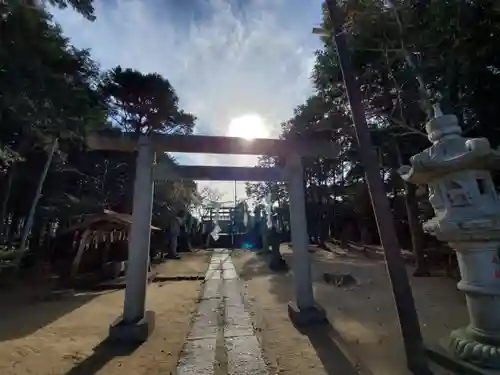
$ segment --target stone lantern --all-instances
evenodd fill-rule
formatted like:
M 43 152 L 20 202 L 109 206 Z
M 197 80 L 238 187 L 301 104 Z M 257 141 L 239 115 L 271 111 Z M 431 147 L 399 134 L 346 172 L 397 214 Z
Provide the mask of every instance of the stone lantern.
M 411 158 L 411 166 L 402 166 L 399 171 L 403 179 L 411 183 L 422 185 L 427 183 L 429 191 L 429 199 L 436 216 L 424 224 L 425 231 L 448 243 L 456 251 L 461 277 L 458 288 L 465 293 L 470 322 L 468 326 L 453 331 L 450 336 L 449 349 L 453 354 L 466 361 L 485 367 L 500 368 L 500 202 L 489 170 L 500 168 L 500 152 L 492 149 L 486 138 L 464 138 L 456 116 L 449 114 L 443 115 L 436 106 L 435 117 L 426 124 L 426 132 L 433 145 Z

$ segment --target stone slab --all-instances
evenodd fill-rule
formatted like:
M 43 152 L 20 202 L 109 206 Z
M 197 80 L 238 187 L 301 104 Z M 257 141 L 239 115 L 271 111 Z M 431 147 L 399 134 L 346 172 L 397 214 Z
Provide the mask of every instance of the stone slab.
M 220 263 L 222 268 L 229 267 L 226 265 L 231 264 L 232 266 L 232 263 L 229 255 L 225 256 L 225 257 L 221 259 Z
M 110 326 L 108 339 L 111 341 L 123 343 L 132 343 L 130 344 L 146 342 L 154 329 L 155 323 L 155 313 L 152 311 L 146 311 L 143 318 L 136 323 L 132 323 L 124 321 L 122 316 L 118 317 Z
M 225 316 L 224 333 L 224 337 L 254 336 L 255 334 L 251 318 L 246 312 L 245 314 L 229 316 Z
M 224 298 L 224 314 L 225 320 L 224 333 L 224 337 L 230 337 L 251 336 L 255 335 L 252 320 L 249 314 L 245 309 L 242 296 L 239 294 L 231 298 Z
M 208 280 L 215 280 L 222 279 L 222 275 L 220 270 L 208 270 L 205 275 L 205 279 Z
M 243 303 L 242 293 L 242 289 L 239 280 L 234 279 L 232 280 L 224 280 L 222 287 L 222 295 L 225 299 L 226 304 L 232 304 L 236 303 L 238 304 Z
M 224 329 L 224 338 L 246 337 L 255 336 L 255 332 L 252 327 L 246 326 L 240 326 L 235 325 L 231 326 L 225 326 Z
M 225 320 L 224 329 L 224 337 L 234 337 L 251 336 L 255 335 L 252 322 L 250 315 L 246 312 L 244 307 L 241 301 L 239 304 L 229 305 L 225 305 L 224 320 Z
M 199 305 L 198 310 L 194 318 L 194 322 L 188 340 L 211 338 L 217 337 L 218 327 L 218 317 L 221 312 L 220 303 L 220 299 L 207 299 L 201 301 Z
M 306 309 L 301 309 L 293 302 L 288 303 L 288 313 L 289 317 L 293 324 L 297 327 L 305 327 L 315 325 L 328 324 L 328 321 L 325 310 L 320 306 L 316 304 Z
M 216 338 L 210 338 L 208 339 L 188 341 L 184 346 L 177 366 L 176 373 L 178 375 L 214 375 L 214 370 L 216 347 Z
M 214 254 L 220 253 L 218 254 L 224 253 L 228 254 L 227 253 L 230 251 L 226 249 L 214 249 Z
M 225 280 L 233 280 L 238 279 L 238 276 L 235 269 L 223 269 L 223 271 L 222 278 Z
M 202 299 L 220 299 L 223 288 L 223 284 L 221 279 L 214 279 L 210 280 L 205 281 Z
M 228 251 L 214 252 L 205 277 L 204 289 L 193 324 L 192 328 L 177 368 L 177 375 L 206 374 L 214 374 L 216 344 L 219 331 L 222 330 L 228 359 L 228 375 L 269 375 L 263 359 L 261 349 L 253 328 L 252 320 L 245 308 L 240 281 Z M 224 318 L 224 324 L 220 326 L 220 316 L 223 312 Z
M 220 312 L 221 308 L 221 303 L 220 299 L 207 299 L 205 300 L 201 300 L 198 306 L 198 308 L 194 321 L 198 320 L 200 315 L 212 313 L 213 314 Z
M 243 303 L 243 297 L 239 295 L 236 296 L 226 297 L 224 299 L 224 303 L 226 307 L 232 307 L 236 308 L 238 306 L 244 306 Z
M 233 375 L 268 375 L 268 371 L 263 359 L 260 346 L 256 336 L 251 336 L 249 337 L 238 337 L 226 338 L 225 345 L 227 351 L 228 369 L 228 374 Z
M 234 326 L 249 327 L 251 328 L 253 326 L 252 321 L 250 317 L 246 312 L 245 314 L 237 316 L 230 316 L 232 317 L 226 316 L 225 319 L 225 324 L 228 326 Z

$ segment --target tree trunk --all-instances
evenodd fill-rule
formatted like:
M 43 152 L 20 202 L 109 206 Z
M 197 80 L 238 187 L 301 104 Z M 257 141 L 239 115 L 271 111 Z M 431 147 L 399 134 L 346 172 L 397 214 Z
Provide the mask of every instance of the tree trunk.
M 16 210 L 12 215 L 12 220 L 7 229 L 5 236 L 8 247 L 12 246 L 14 241 L 19 233 L 19 228 L 21 221 L 22 217 L 21 213 Z
M 78 249 L 72 263 L 70 271 L 70 280 L 74 280 L 78 274 L 79 269 L 84 253 L 86 249 L 87 245 L 90 241 L 89 241 L 92 237 L 92 231 L 86 229 L 80 239 Z
M 6 226 L 7 212 L 8 204 L 10 197 L 12 189 L 12 184 L 16 170 L 17 170 L 15 162 L 11 167 L 8 172 L 8 176 L 4 192 L 1 211 L 0 216 L 0 229 L 1 243 L 5 242 L 7 237 L 5 232 Z
M 361 237 L 361 241 L 363 245 L 368 245 L 372 244 L 372 236 L 371 232 L 370 227 L 368 224 L 368 219 L 364 218 L 359 220 L 359 229 Z
M 422 276 L 429 276 L 428 266 L 425 258 L 424 245 L 424 233 L 418 217 L 418 207 L 416 193 L 417 186 L 407 182 L 402 179 L 406 193 L 404 198 L 409 228 L 412 240 L 412 252 L 414 253 L 416 269 L 413 275 L 417 277 Z M 394 139 L 395 150 L 399 165 L 403 165 L 403 160 L 400 147 L 397 139 Z
M 43 255 L 41 250 L 42 240 L 43 223 L 39 222 L 34 222 L 34 224 L 32 227 L 30 239 L 30 249 L 35 255 L 36 260 L 43 258 Z
M 418 208 L 416 194 L 416 185 L 407 183 L 405 181 L 405 188 L 406 192 L 405 197 L 405 202 L 409 227 L 412 239 L 412 250 L 415 258 L 416 268 L 413 276 L 429 276 L 428 266 L 425 258 L 424 245 L 424 234 L 422 226 L 419 221 L 418 214 Z
M 22 254 L 26 251 L 28 238 L 29 235 L 34 223 L 35 212 L 38 202 L 42 195 L 43 186 L 54 155 L 58 147 L 58 137 L 53 142 L 49 153 L 43 170 L 38 181 L 37 189 L 31 205 L 29 213 L 27 218 L 24 224 L 20 245 L 20 254 Z

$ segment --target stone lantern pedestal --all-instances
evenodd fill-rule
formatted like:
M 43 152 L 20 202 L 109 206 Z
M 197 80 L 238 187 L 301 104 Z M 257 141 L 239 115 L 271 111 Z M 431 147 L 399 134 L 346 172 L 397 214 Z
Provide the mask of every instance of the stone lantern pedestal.
M 451 332 L 448 350 L 461 359 L 483 367 L 500 369 L 500 202 L 489 170 L 500 167 L 500 152 L 492 149 L 485 138 L 465 138 L 461 136 L 461 130 L 455 115 L 442 115 L 438 109 L 436 117 L 427 123 L 426 130 L 432 146 L 411 158 L 411 166 L 401 166 L 400 173 L 405 180 L 411 183 L 427 185 L 429 189 L 429 200 L 435 212 L 435 217 L 424 224 L 425 231 L 448 243 L 456 251 L 461 277 L 458 288 L 465 293 L 470 322 L 468 326 Z

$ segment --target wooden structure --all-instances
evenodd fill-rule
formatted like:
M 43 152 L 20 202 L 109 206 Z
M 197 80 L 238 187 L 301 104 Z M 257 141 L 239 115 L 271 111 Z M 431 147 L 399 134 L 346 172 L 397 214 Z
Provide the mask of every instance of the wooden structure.
M 103 213 L 90 215 L 86 219 L 62 232 L 58 237 L 54 259 L 60 263 L 62 268 L 59 272 L 63 278 L 68 278 L 70 282 L 77 277 L 81 269 L 91 270 L 99 269 L 105 273 L 107 265 L 111 267 L 110 274 L 123 272 L 128 253 L 128 234 L 132 221 L 132 215 L 123 214 L 105 209 Z M 161 231 L 158 227 L 151 226 L 151 231 Z
M 219 209 L 219 213 L 218 224 L 221 229 L 222 233 L 231 233 L 233 224 L 234 214 L 234 207 L 226 206 L 221 206 Z M 216 209 L 212 207 L 208 208 L 206 213 L 202 216 L 201 220 L 204 225 L 211 226 L 215 218 Z

